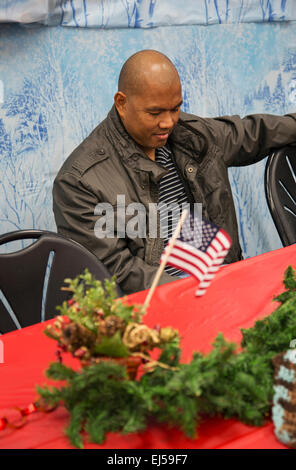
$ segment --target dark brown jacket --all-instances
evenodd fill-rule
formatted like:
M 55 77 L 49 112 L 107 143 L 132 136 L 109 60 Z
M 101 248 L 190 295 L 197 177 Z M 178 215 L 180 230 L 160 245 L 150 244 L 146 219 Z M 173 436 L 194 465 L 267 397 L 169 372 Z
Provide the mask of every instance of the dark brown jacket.
M 149 159 L 126 132 L 114 106 L 107 117 L 72 153 L 62 166 L 54 182 L 53 195 L 53 208 L 58 231 L 63 235 L 79 242 L 95 254 L 106 266 L 111 274 L 116 274 L 117 280 L 125 293 L 136 292 L 150 287 L 158 267 L 160 256 L 163 250 L 163 240 L 159 238 L 107 238 L 99 239 L 95 236 L 94 229 L 98 216 L 94 214 L 96 205 L 103 202 L 111 204 L 116 211 L 117 195 L 125 195 L 125 205 L 141 202 L 148 212 L 149 203 L 158 203 L 158 181 L 167 172 L 159 164 Z M 181 112 L 180 118 L 169 138 L 169 143 L 190 201 L 202 203 L 204 217 L 226 230 L 232 239 L 232 246 L 225 262 L 233 262 L 242 259 L 235 210 L 227 170 L 229 166 L 240 166 L 252 164 L 267 156 L 271 149 L 296 142 L 296 114 L 278 116 L 259 114 L 246 117 L 242 119 L 238 116 L 211 118 L 202 118 Z M 160 284 L 177 279 L 165 273 L 161 277 Z

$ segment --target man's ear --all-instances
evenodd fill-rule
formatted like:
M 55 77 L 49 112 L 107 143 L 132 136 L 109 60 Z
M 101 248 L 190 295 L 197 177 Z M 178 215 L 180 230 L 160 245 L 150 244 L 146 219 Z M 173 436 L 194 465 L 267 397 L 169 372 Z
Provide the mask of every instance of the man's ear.
M 127 96 L 122 92 L 118 91 L 114 96 L 114 103 L 117 110 L 121 118 L 124 117 L 126 110 Z

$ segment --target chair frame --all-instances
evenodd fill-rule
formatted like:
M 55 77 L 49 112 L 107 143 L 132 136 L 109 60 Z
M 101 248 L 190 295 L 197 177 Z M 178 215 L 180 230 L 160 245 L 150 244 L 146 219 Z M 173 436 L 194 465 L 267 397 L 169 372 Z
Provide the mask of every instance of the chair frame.
M 296 194 L 296 184 L 295 173 L 288 158 L 296 159 L 296 147 L 291 146 L 287 146 L 273 152 L 268 158 L 265 169 L 264 181 L 266 198 L 268 207 L 274 223 L 277 230 L 283 246 L 288 246 L 296 242 L 296 211 L 295 216 L 291 215 L 296 210 L 296 206 L 291 189 L 291 185 L 295 184 L 294 194 Z M 281 160 L 285 157 L 285 161 Z M 289 186 L 288 189 L 284 186 Z M 283 166 L 287 164 L 286 168 Z M 290 203 L 290 209 L 288 206 Z
M 54 232 L 38 230 L 21 230 L 0 235 L 0 246 L 13 241 L 29 239 L 37 239 L 31 245 L 11 253 L 0 253 L 0 289 L 17 319 L 18 324 L 11 318 L 4 303 L 0 300 L 0 333 L 5 333 L 17 328 L 19 323 L 23 327 L 42 321 L 41 312 L 43 303 L 45 312 L 44 319 L 52 318 L 57 314 L 56 307 L 69 298 L 70 293 L 60 290 L 66 277 L 74 278 L 88 268 L 95 278 L 102 281 L 112 277 L 101 261 L 92 253 L 74 240 L 68 239 Z M 49 275 L 46 277 L 48 266 L 49 254 L 53 251 L 53 258 Z M 118 297 L 122 296 L 121 290 L 117 284 Z M 44 293 L 44 284 L 47 284 L 46 297 Z M 38 258 L 39 265 L 35 265 Z M 31 294 L 34 288 L 34 295 Z

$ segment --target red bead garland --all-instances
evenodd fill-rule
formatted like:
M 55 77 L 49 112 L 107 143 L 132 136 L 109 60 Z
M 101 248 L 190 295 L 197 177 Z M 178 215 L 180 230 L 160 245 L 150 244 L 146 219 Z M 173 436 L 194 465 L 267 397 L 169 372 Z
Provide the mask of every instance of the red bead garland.
M 27 419 L 27 416 L 39 411 L 46 412 L 50 412 L 57 408 L 57 406 L 49 407 L 45 407 L 41 406 L 38 402 L 33 402 L 24 408 L 20 408 L 16 407 L 13 409 L 15 409 L 20 413 L 21 421 L 17 424 L 11 423 L 5 416 L 1 417 L 0 418 L 0 432 L 8 427 L 14 429 L 18 429 L 22 427 L 26 424 Z

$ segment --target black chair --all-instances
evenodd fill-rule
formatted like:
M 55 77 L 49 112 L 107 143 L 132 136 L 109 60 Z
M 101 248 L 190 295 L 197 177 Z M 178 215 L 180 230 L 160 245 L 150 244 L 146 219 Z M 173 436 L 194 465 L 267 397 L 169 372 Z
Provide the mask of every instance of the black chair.
M 265 193 L 269 209 L 278 232 L 284 247 L 296 243 L 296 147 L 288 146 L 275 151 L 269 157 L 266 164 L 265 173 Z
M 55 233 L 37 230 L 20 230 L 22 231 L 11 232 L 0 236 L 0 245 L 16 240 L 33 239 L 38 239 L 25 248 L 13 253 L 0 254 L 0 289 L 4 298 L 4 303 L 0 299 L 0 333 L 3 334 L 17 328 L 28 326 L 53 317 L 58 314 L 56 307 L 69 298 L 70 292 L 60 290 L 62 286 L 66 287 L 64 278 L 73 278 L 82 273 L 86 267 L 93 274 L 95 278 L 102 281 L 111 277 L 105 266 L 98 260 L 96 256 L 78 243 Z M 119 297 L 123 294 L 117 285 L 117 292 Z M 48 268 L 50 258 L 51 262 L 50 273 Z M 41 314 L 43 310 L 43 319 Z

